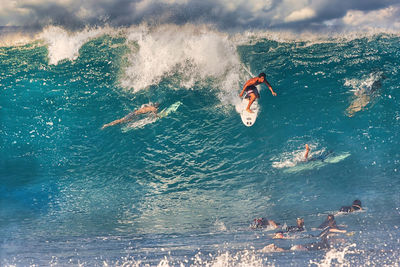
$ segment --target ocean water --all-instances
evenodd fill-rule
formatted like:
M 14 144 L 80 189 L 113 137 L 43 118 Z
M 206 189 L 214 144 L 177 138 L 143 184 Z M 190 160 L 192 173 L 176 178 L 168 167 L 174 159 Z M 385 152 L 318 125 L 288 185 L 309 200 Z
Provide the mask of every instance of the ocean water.
M 400 85 L 400 35 L 391 33 L 350 34 L 339 36 L 293 36 L 270 32 L 224 33 L 207 26 L 189 25 L 182 26 L 162 25 L 155 27 L 141 25 L 128 28 L 97 28 L 71 32 L 58 27 L 49 27 L 34 35 L 13 32 L 2 35 L 0 54 L 0 265 L 5 266 L 268 266 L 398 266 L 400 255 Z M 238 109 L 240 102 L 238 95 L 246 79 L 263 71 L 277 94 L 274 98 L 265 86 L 259 87 L 261 111 L 254 126 L 246 127 L 242 124 Z M 271 243 L 284 248 L 316 241 L 316 228 L 329 213 L 335 214 L 337 223 L 352 234 L 337 236 L 331 249 L 315 251 L 262 252 L 263 248 Z M 149 102 L 159 102 L 161 110 L 178 101 L 183 105 L 166 117 L 127 131 L 120 125 L 101 130 L 102 125 L 119 118 Z M 249 226 L 256 217 L 265 217 L 287 225 L 294 225 L 297 217 L 304 217 L 307 232 L 285 240 L 272 239 L 273 230 L 252 230 Z M 317 157 L 329 150 L 338 160 L 325 160 L 313 165 L 301 161 L 306 143 L 311 147 L 310 157 Z M 360 199 L 365 210 L 350 214 L 336 213 L 342 205 L 350 205 L 354 199 Z

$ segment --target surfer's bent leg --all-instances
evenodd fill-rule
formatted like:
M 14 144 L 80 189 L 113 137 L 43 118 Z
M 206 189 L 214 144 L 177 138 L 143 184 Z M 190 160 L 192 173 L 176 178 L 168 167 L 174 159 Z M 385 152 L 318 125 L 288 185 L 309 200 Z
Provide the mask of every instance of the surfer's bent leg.
M 252 104 L 255 100 L 257 98 L 256 94 L 252 93 L 250 95 L 249 103 L 246 109 L 249 113 L 253 113 L 254 112 L 250 110 L 250 108 Z

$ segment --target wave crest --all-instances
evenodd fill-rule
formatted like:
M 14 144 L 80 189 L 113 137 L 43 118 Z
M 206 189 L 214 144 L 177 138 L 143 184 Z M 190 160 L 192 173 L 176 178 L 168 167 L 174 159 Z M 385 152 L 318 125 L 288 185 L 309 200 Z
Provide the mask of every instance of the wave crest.
M 213 30 L 206 26 L 184 25 L 185 26 L 168 25 L 164 25 L 154 28 L 143 25 L 139 27 L 133 27 L 128 30 L 127 37 L 128 44 L 131 44 L 131 52 L 128 57 L 129 65 L 125 70 L 125 74 L 121 81 L 122 86 L 128 90 L 132 90 L 136 92 L 157 84 L 164 78 L 179 75 L 180 79 L 175 86 L 191 89 L 197 82 L 212 78 L 216 84 L 215 86 L 223 91 L 228 92 L 237 87 L 240 80 L 239 70 L 240 66 L 240 61 L 235 46 L 229 39 L 229 35 Z

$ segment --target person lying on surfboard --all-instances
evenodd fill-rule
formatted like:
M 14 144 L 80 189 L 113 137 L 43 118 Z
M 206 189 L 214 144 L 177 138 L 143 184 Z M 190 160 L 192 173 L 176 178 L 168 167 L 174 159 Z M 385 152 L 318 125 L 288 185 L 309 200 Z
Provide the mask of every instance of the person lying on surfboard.
M 310 158 L 309 157 L 310 148 L 308 144 L 305 144 L 305 151 L 304 158 L 304 162 L 311 161 L 323 161 L 330 155 L 334 153 L 332 150 L 326 151 L 321 154 L 317 156 L 314 156 Z
M 250 110 L 250 108 L 252 104 L 256 99 L 260 97 L 259 93 L 256 87 L 258 85 L 262 83 L 264 83 L 267 85 L 273 96 L 277 95 L 273 90 L 271 85 L 270 85 L 266 79 L 266 74 L 261 72 L 258 76 L 250 79 L 245 83 L 241 92 L 238 97 L 243 97 L 244 92 L 246 92 L 246 98 L 249 98 L 249 103 L 246 109 L 249 113 L 253 113 L 254 112 Z
M 307 143 L 305 146 L 306 151 L 305 149 L 305 153 L 304 158 L 306 162 L 308 160 L 308 156 L 310 148 L 309 147 Z
M 142 114 L 151 113 L 152 113 L 155 115 L 157 115 L 159 104 L 160 103 L 148 103 L 150 104 L 145 104 L 141 106 L 141 108 L 130 113 L 124 117 L 120 119 L 115 120 L 109 123 L 103 125 L 101 129 L 103 130 L 104 129 L 110 126 L 113 126 L 117 124 L 124 123 L 131 121 L 135 118 L 135 116 Z

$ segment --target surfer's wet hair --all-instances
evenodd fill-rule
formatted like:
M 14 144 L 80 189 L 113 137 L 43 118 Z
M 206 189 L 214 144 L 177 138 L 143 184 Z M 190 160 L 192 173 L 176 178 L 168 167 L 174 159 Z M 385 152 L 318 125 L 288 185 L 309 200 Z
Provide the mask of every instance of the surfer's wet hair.
M 257 76 L 260 78 L 262 77 L 266 78 L 266 74 L 265 73 L 261 73 Z
M 362 209 L 361 201 L 357 199 L 353 201 L 351 209 L 352 208 L 354 210 L 358 210 Z

